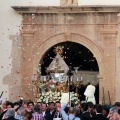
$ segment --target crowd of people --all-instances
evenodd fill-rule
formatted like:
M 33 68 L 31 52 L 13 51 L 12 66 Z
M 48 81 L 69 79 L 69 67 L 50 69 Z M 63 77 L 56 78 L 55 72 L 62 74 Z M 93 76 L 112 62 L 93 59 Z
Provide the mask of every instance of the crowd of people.
M 117 102 L 112 106 L 97 104 L 95 105 L 91 102 L 81 102 L 80 104 L 76 105 L 73 104 L 68 101 L 68 103 L 62 104 L 58 101 L 56 102 L 57 103 L 51 102 L 47 105 L 46 103 L 41 103 L 39 102 L 34 105 L 35 104 L 31 101 L 27 102 L 22 99 L 21 98 L 19 102 L 15 102 L 13 103 L 9 101 L 1 102 L 0 115 L 0 120 L 54 120 L 54 118 L 61 118 L 61 120 L 120 120 L 120 102 Z

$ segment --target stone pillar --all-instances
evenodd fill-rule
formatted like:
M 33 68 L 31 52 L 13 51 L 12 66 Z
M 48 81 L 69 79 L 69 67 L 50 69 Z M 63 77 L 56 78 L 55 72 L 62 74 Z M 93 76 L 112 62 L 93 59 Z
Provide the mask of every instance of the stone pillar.
M 116 47 L 116 37 L 117 33 L 116 30 L 116 26 L 112 26 L 112 24 L 109 26 L 113 29 L 111 31 L 110 28 L 106 26 L 105 25 L 103 33 L 104 47 L 103 45 L 104 53 L 104 57 L 103 62 L 104 66 L 103 79 L 103 85 L 105 97 L 105 103 L 108 104 L 110 103 L 108 93 L 109 91 L 110 95 L 112 104 L 114 104 L 115 100 L 116 89 L 115 84 L 115 76 L 116 72 L 115 68 L 116 60 L 115 61 L 116 57 L 115 55 L 116 51 L 115 53 L 116 49 L 115 51 Z M 102 89 L 100 89 L 101 91 L 102 93 Z
M 33 51 L 34 35 L 34 26 L 32 17 L 31 13 L 29 16 L 29 14 L 27 15 L 23 15 L 23 23 L 22 38 L 23 38 L 22 45 L 22 73 L 23 77 L 22 82 L 22 92 L 23 98 L 27 100 L 28 99 L 33 100 L 33 102 L 36 95 L 36 87 L 34 83 L 34 79 L 36 76 L 37 72 L 35 73 L 33 73 Z
M 115 82 L 115 101 L 120 101 L 120 14 L 116 15 L 118 16 L 118 32 L 116 42 L 116 59 L 115 72 L 116 70 L 115 77 L 116 77 Z
M 103 95 L 102 91 L 103 87 L 103 76 L 102 75 L 98 75 L 99 83 L 99 103 L 102 104 L 103 102 Z

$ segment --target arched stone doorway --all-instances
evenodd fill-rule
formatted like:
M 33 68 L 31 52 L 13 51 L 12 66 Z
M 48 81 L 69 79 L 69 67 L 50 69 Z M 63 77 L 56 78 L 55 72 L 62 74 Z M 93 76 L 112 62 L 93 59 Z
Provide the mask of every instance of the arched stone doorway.
M 61 55 L 62 59 L 64 60 L 67 65 L 67 66 L 71 68 L 72 76 L 74 84 L 72 86 L 72 82 L 71 81 L 70 91 L 72 92 L 76 92 L 78 93 L 80 97 L 78 98 L 82 101 L 86 100 L 85 99 L 84 92 L 89 83 L 90 84 L 95 85 L 96 89 L 95 93 L 96 103 L 99 103 L 99 84 L 98 80 L 99 68 L 96 59 L 93 54 L 92 54 L 90 50 L 89 50 L 84 46 L 80 44 L 74 42 L 68 41 L 65 42 L 59 43 L 55 45 L 50 48 L 46 52 L 40 61 L 38 69 L 39 68 L 40 68 L 39 71 L 42 79 L 43 78 L 49 76 L 49 78 L 51 73 L 53 74 L 53 70 L 50 74 L 47 70 L 50 65 L 54 60 L 56 55 L 55 50 L 55 49 L 57 46 L 61 46 L 63 51 Z M 61 65 L 59 66 L 63 66 L 65 65 Z M 77 67 L 77 71 L 75 70 Z M 76 81 L 78 78 L 78 82 Z M 54 68 L 53 66 L 52 69 Z M 82 83 L 81 81 L 82 78 Z M 47 80 L 48 82 L 48 79 Z
M 62 33 L 64 34 L 61 34 L 53 36 L 47 40 L 41 45 L 39 45 L 38 50 L 37 48 L 34 54 L 34 56 L 33 67 L 34 67 L 38 66 L 39 62 L 39 60 L 43 58 L 44 56 L 44 54 L 50 47 L 55 45 L 56 44 L 67 41 L 70 41 L 81 44 L 82 45 L 89 49 L 93 54 L 97 61 L 99 68 L 99 76 L 101 76 L 103 71 L 103 67 L 101 66 L 103 66 L 101 60 L 102 62 L 102 51 L 97 45 L 87 38 L 84 37 L 77 34 L 71 33 L 73 34 L 68 34 Z M 99 77 L 99 89 L 103 88 L 102 87 L 102 84 L 100 80 L 101 80 L 102 77 Z M 101 100 L 102 96 L 100 91 L 99 96 L 99 102 L 102 102 L 102 98 Z M 42 54 L 39 55 L 37 54 L 38 52 Z M 36 71 L 33 71 L 33 73 L 36 73 Z

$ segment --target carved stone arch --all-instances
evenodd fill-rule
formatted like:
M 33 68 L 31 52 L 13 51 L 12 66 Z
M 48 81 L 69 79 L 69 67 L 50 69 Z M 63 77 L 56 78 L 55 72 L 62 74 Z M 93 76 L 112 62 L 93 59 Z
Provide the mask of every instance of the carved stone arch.
M 92 52 L 96 59 L 98 63 L 99 69 L 99 74 L 101 75 L 103 70 L 103 66 L 101 60 L 102 62 L 103 56 L 103 54 L 101 49 L 91 40 L 83 36 L 76 34 L 73 33 L 69 35 L 67 35 L 64 33 L 56 35 L 55 35 L 46 40 L 45 40 L 40 46 L 38 42 L 38 48 L 36 48 L 36 50 L 34 52 L 33 62 L 33 66 L 34 68 L 38 66 L 39 62 L 42 58 L 44 54 L 48 49 L 56 44 L 67 41 L 70 41 L 75 42 L 81 44 L 87 48 Z M 33 71 L 33 73 L 36 73 L 36 71 Z M 41 54 L 36 54 L 39 53 Z
M 81 44 L 87 48 L 92 52 L 96 59 L 99 67 L 99 89 L 101 90 L 103 86 L 103 77 L 104 73 L 103 58 L 103 52 L 100 47 L 96 45 L 93 41 L 85 37 L 78 34 L 73 33 L 69 34 L 63 33 L 61 34 L 55 35 L 51 37 L 46 40 L 41 44 L 38 43 L 38 48 L 36 48 L 35 52 L 34 50 L 33 63 L 33 68 L 36 68 L 38 65 L 40 61 L 43 57 L 43 56 L 48 49 L 55 45 L 59 43 L 68 41 L 75 42 Z M 102 103 L 102 94 L 100 91 L 99 96 L 99 103 Z M 37 70 L 36 72 L 36 69 L 33 69 L 33 74 L 36 74 Z M 37 54 L 38 53 L 40 54 Z

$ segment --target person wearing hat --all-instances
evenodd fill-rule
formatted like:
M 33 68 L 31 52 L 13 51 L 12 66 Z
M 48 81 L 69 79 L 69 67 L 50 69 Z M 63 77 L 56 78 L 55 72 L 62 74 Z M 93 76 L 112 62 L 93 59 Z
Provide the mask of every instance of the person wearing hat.
M 15 113 L 15 112 L 14 108 L 9 108 L 6 113 L 6 120 L 19 120 L 15 118 L 14 119 Z

